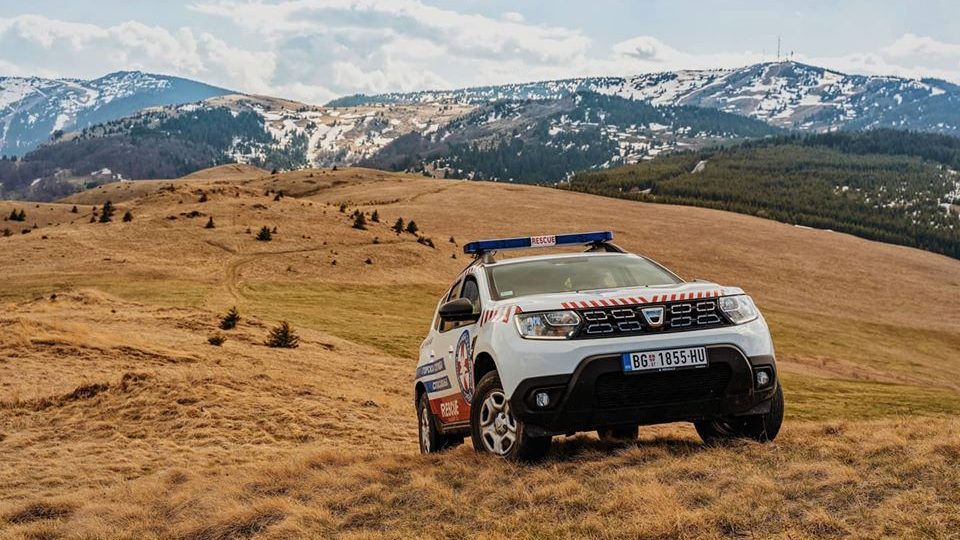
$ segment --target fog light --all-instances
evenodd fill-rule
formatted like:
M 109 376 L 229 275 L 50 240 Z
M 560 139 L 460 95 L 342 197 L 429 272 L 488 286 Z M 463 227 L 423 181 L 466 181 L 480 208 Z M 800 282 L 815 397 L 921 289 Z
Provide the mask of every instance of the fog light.
M 547 392 L 542 391 L 535 394 L 535 400 L 537 407 L 544 408 L 550 405 L 550 398 Z
M 758 387 L 763 387 L 767 385 L 770 381 L 770 376 L 767 371 L 756 371 L 756 383 Z

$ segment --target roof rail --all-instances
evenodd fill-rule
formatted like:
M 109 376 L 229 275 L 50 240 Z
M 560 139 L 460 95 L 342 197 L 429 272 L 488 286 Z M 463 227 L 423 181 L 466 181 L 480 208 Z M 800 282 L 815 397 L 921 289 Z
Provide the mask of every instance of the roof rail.
M 491 252 L 516 249 L 524 249 L 541 248 L 568 245 L 584 245 L 589 247 L 588 251 L 624 252 L 621 248 L 611 243 L 613 236 L 612 231 L 600 231 L 596 232 L 578 233 L 497 239 L 475 241 L 464 244 L 464 254 L 471 254 L 478 258 L 482 258 Z

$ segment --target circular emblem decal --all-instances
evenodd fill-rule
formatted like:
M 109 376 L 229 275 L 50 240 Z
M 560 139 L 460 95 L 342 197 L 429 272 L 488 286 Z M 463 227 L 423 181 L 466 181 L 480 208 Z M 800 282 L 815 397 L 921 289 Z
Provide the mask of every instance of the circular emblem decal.
M 465 330 L 461 335 L 455 349 L 455 362 L 457 378 L 464 399 L 468 404 L 471 403 L 474 388 L 474 384 L 472 371 L 473 365 L 471 350 L 471 344 L 469 330 Z

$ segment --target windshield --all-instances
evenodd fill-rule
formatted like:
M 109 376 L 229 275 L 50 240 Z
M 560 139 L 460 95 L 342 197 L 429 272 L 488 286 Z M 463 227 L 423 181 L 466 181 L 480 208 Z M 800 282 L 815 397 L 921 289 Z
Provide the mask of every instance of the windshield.
M 492 293 L 498 299 L 504 299 L 537 294 L 554 293 L 673 284 L 680 283 L 677 278 L 656 264 L 644 258 L 628 255 L 576 256 L 529 261 L 490 266 L 487 270 L 493 289 Z

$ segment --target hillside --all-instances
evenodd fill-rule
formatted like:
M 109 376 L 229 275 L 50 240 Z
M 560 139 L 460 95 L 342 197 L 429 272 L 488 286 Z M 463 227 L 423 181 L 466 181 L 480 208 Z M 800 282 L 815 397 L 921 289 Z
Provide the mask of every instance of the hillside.
M 89 187 L 124 179 L 176 178 L 192 172 L 224 164 L 237 163 L 272 169 L 291 170 L 311 166 L 345 165 L 370 157 L 397 138 L 415 130 L 432 131 L 459 116 L 467 107 L 439 105 L 406 105 L 341 109 L 313 107 L 292 101 L 262 96 L 223 95 L 198 103 L 146 109 L 135 114 L 66 134 L 18 159 L 0 158 L 0 198 L 46 201 L 54 200 Z
M 155 109 L 65 135 L 15 161 L 0 159 L 0 192 L 11 198 L 50 200 L 111 179 L 172 178 L 220 164 L 238 162 L 271 169 L 292 170 L 310 166 L 341 166 L 354 163 L 383 169 L 415 171 L 430 176 L 504 180 L 532 183 L 556 182 L 577 171 L 635 162 L 665 152 L 775 134 L 781 131 L 760 121 L 718 111 L 694 107 L 654 107 L 645 103 L 585 92 L 562 100 L 498 102 L 475 107 L 438 104 L 397 105 L 336 109 L 313 107 L 274 98 L 231 95 L 179 106 Z
M 360 169 L 309 170 L 277 175 L 210 171 L 187 180 L 110 184 L 57 203 L 0 202 L 0 214 L 23 208 L 29 233 L 0 238 L 8 256 L 1 262 L 0 455 L 0 538 L 43 537 L 439 537 L 485 535 L 496 537 L 839 537 L 918 536 L 945 538 L 957 530 L 960 486 L 960 330 L 959 326 L 960 262 L 932 253 L 710 209 L 643 203 L 538 187 L 441 180 Z M 587 435 L 560 441 L 553 457 L 539 466 L 516 466 L 477 456 L 465 446 L 438 457 L 419 457 L 410 386 L 416 349 L 441 291 L 466 262 L 459 248 L 468 239 L 546 232 L 613 228 L 618 244 L 656 258 L 685 276 L 744 286 L 764 311 L 774 332 L 787 398 L 787 420 L 777 444 L 705 448 L 686 424 L 643 429 L 639 442 L 612 448 Z M 271 326 L 288 319 L 303 338 L 298 350 L 269 349 L 261 344 Z M 206 344 L 221 315 L 236 304 L 243 319 L 221 348 Z M 436 249 L 387 228 L 396 218 L 415 219 Z M 378 212 L 382 220 L 363 232 L 350 227 L 353 209 Z M 93 206 L 118 201 L 113 223 L 89 223 Z M 257 242 L 253 233 L 264 225 L 278 230 L 271 242 Z M 623 505 L 639 493 L 656 505 Z M 749 495 L 754 513 L 742 513 L 743 494 Z
M 566 187 L 574 190 L 645 201 L 703 206 L 762 216 L 792 224 L 847 232 L 866 238 L 919 247 L 960 259 L 960 138 L 886 130 L 873 130 L 862 133 L 838 133 L 804 137 L 790 136 L 668 156 L 631 166 L 575 175 Z
M 694 107 L 655 107 L 645 103 L 592 93 L 579 93 L 568 98 L 536 101 L 502 101 L 482 106 L 426 135 L 414 132 L 398 138 L 368 159 L 361 161 L 360 165 L 391 170 L 416 170 L 432 176 L 497 180 L 525 183 L 556 183 L 576 171 L 609 167 L 619 164 L 634 163 L 662 153 L 684 148 L 698 148 L 734 140 L 772 135 L 780 131 L 762 122 L 727 113 Z
M 174 105 L 204 100 L 212 97 L 232 93 L 227 90 L 191 80 L 175 77 L 143 73 L 138 71 L 123 71 L 109 74 L 94 80 L 60 79 L 46 79 L 38 77 L 0 77 L 0 156 L 22 156 L 53 138 L 58 138 L 67 132 L 75 131 L 128 116 L 148 107 Z

